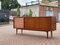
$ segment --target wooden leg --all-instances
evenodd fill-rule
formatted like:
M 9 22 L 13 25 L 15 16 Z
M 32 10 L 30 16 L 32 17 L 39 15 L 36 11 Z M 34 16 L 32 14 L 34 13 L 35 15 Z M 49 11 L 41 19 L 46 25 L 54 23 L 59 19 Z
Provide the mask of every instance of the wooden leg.
M 48 37 L 48 30 L 47 32 L 47 39 Z
M 23 29 L 21 29 L 21 34 L 23 34 Z
M 52 37 L 52 30 L 51 32 L 51 39 Z
M 18 33 L 18 29 L 16 29 L 16 35 Z

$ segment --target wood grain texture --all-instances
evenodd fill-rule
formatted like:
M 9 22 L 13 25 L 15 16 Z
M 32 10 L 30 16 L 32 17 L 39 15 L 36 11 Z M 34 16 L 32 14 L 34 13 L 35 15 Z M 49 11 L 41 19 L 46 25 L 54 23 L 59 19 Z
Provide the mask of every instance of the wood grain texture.
M 22 29 L 22 28 L 26 30 L 30 30 L 41 31 L 52 31 L 56 30 L 56 18 L 54 17 L 23 17 L 19 18 L 15 18 L 14 20 L 15 24 L 14 23 L 16 29 L 17 28 Z
M 24 28 L 24 18 L 14 18 L 14 27 L 17 28 Z

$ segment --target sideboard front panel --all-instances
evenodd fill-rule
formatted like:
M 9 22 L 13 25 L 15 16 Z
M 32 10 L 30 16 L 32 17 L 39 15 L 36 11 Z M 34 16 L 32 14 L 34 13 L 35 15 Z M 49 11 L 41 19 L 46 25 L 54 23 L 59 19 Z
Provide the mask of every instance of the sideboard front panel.
M 14 18 L 14 22 L 13 25 L 14 23 L 14 28 L 19 29 L 29 30 L 42 31 L 51 31 L 56 30 L 56 22 L 55 17 L 21 17 L 19 18 Z

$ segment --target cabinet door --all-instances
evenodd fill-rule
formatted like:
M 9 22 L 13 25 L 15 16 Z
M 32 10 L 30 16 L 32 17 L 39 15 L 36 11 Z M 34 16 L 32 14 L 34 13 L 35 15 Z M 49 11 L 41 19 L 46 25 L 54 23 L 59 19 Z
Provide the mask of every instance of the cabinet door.
M 14 18 L 14 23 L 13 23 L 15 28 L 24 28 L 24 18 Z
M 25 18 L 25 29 L 32 29 L 30 30 L 34 29 L 35 25 L 34 27 L 34 21 L 35 23 L 34 19 L 30 18 Z
M 38 18 L 32 17 L 34 18 L 31 17 L 29 18 L 25 18 L 25 29 L 32 30 L 39 30 L 40 28 L 40 22 Z
M 51 26 L 51 19 L 48 17 L 41 17 L 40 20 L 40 27 L 41 31 L 45 31 L 50 30 Z

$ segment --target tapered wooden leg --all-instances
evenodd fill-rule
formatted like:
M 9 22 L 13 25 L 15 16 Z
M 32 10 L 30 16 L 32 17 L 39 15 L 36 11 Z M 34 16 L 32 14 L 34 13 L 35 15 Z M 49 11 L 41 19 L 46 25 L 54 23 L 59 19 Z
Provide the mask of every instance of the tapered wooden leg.
M 48 30 L 47 32 L 47 39 L 48 37 Z
M 21 34 L 23 34 L 23 29 L 21 29 Z
M 53 37 L 52 34 L 52 30 L 51 33 L 51 39 Z
M 16 29 L 16 35 L 18 33 L 18 29 Z

